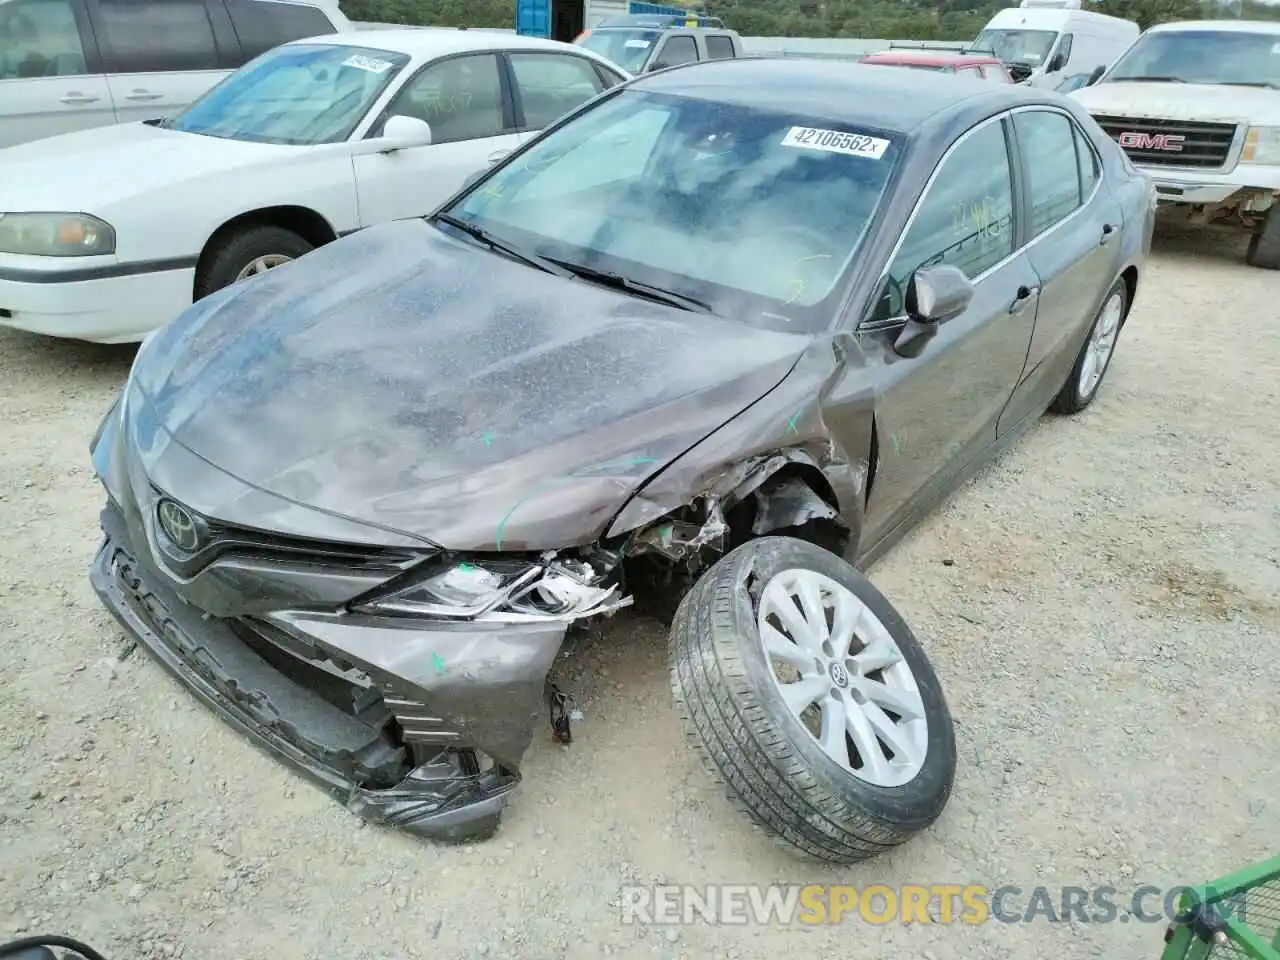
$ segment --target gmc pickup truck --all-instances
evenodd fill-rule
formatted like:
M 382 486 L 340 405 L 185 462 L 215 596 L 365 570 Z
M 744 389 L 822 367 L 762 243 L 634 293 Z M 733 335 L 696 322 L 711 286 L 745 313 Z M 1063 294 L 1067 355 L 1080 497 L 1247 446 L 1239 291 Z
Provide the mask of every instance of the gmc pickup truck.
M 1161 206 L 1179 208 L 1200 225 L 1245 230 L 1250 236 L 1245 262 L 1262 269 L 1280 269 L 1280 116 L 1280 22 L 1200 21 L 1164 24 L 1148 29 L 1096 84 L 1071 92 L 1125 152 L 1133 164 L 1153 178 Z

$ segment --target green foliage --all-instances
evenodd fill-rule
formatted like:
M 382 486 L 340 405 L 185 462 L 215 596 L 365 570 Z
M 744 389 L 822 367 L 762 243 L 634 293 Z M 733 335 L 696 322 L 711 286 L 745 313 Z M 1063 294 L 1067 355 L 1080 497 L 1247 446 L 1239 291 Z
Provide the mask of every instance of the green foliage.
M 748 36 L 834 37 L 937 40 L 971 40 L 997 10 L 1014 4 L 1014 0 L 706 0 L 707 11 L 725 18 L 727 25 Z M 352 20 L 445 26 L 514 27 L 514 0 L 342 0 L 342 9 Z M 1106 0 L 1085 3 L 1086 8 L 1132 20 L 1144 28 L 1156 23 L 1188 19 L 1225 17 L 1214 0 Z M 1240 15 L 1243 19 L 1280 20 L 1280 5 L 1242 0 Z

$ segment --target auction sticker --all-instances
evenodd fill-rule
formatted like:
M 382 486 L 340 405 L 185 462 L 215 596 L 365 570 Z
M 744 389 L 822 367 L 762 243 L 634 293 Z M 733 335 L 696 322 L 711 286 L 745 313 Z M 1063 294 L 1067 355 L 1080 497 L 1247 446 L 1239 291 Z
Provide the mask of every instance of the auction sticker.
M 808 149 L 874 159 L 881 159 L 891 142 L 885 139 L 827 129 L 802 127 L 792 127 L 781 142 L 783 146 Z
M 378 74 L 384 73 L 393 66 L 392 62 L 356 54 L 343 61 L 343 65 Z

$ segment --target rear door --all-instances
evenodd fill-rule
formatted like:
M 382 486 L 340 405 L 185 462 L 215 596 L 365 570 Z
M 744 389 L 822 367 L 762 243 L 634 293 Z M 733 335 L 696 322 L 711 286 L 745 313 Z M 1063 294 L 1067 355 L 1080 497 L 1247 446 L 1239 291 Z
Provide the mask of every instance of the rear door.
M 214 25 L 204 0 L 87 0 L 94 25 L 119 123 L 173 115 L 199 97 L 225 75 L 239 53 L 216 39 Z
M 706 53 L 706 59 L 724 59 L 733 58 L 737 55 L 733 39 L 730 35 L 709 33 L 704 38 Z
M 236 67 L 273 48 L 292 41 L 337 33 L 337 29 L 321 8 L 308 4 L 288 2 L 284 0 L 225 0 L 225 6 L 235 35 L 238 41 L 239 54 L 230 66 Z
M 1022 380 L 999 426 L 1002 433 L 1012 428 L 1025 417 L 1039 413 L 1065 381 L 1080 344 L 1118 271 L 1122 208 L 1102 182 L 1100 161 L 1085 135 L 1065 112 L 1046 106 L 1015 111 L 1013 121 L 1023 172 L 1028 245 L 1027 255 L 1040 283 L 1040 301 Z
M 566 53 L 512 51 L 505 55 L 520 143 L 530 139 L 547 126 L 621 80 L 621 76 L 610 71 L 610 82 L 606 84 L 601 72 L 607 69 L 582 56 Z
M 867 506 L 862 544 L 868 550 L 901 524 L 910 522 L 917 507 L 950 486 L 955 475 L 995 442 L 997 422 L 1019 379 L 1034 325 L 1037 277 L 1019 248 L 1015 228 L 1016 193 L 1005 120 L 998 117 L 982 123 L 963 134 L 937 168 L 886 271 L 884 296 L 858 329 L 867 362 L 878 370 L 876 412 L 879 458 Z M 973 300 L 963 314 L 943 324 L 919 356 L 905 359 L 894 352 L 893 343 L 906 322 L 904 298 L 911 276 L 918 268 L 946 263 L 960 268 L 974 284 Z
M 83 0 L 10 0 L 0 4 L 0 148 L 64 133 L 115 123 L 115 111 Z
M 499 53 L 488 52 L 447 57 L 428 64 L 407 80 L 369 130 L 368 137 L 379 136 L 388 117 L 398 114 L 425 120 L 432 128 L 432 144 L 388 153 L 353 157 L 362 227 L 390 220 L 425 216 L 459 189 L 470 174 L 500 160 L 520 143 L 511 95 Z

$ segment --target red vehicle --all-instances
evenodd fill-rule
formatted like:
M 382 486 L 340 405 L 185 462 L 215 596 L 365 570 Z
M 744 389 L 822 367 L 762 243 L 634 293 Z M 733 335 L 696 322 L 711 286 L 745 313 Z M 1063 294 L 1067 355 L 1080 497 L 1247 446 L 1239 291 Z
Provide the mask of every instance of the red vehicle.
M 895 66 L 944 72 L 1005 83 L 1014 83 L 1013 79 L 1001 61 L 992 55 L 956 53 L 921 50 L 899 50 L 895 49 L 868 55 L 861 59 L 859 63 Z

